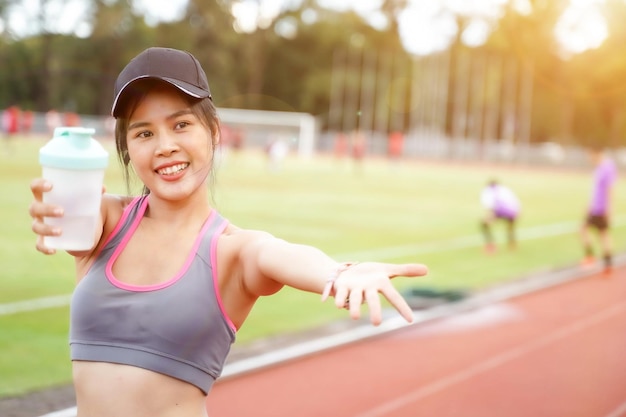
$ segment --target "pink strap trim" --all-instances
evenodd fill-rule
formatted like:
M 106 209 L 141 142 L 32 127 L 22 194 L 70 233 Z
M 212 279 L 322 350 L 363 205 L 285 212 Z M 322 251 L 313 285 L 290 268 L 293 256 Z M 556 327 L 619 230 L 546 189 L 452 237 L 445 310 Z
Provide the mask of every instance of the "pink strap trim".
M 113 230 L 109 235 L 104 243 L 101 248 L 104 248 L 113 238 L 119 231 L 122 228 L 132 209 L 143 196 L 136 197 L 124 208 L 122 216 L 115 226 Z M 147 202 L 147 197 L 146 200 Z M 145 207 L 144 210 L 145 212 Z
M 216 228 L 216 231 L 212 238 L 210 246 L 210 256 L 211 264 L 213 268 L 212 274 L 212 278 L 214 287 L 214 291 L 218 305 L 227 323 L 235 333 L 238 330 L 230 318 L 225 309 L 223 303 L 219 289 L 218 278 L 217 246 L 218 239 L 229 223 L 228 221 L 224 220 L 220 226 Z
M 130 213 L 132 209 L 137 203 L 142 196 L 138 196 L 133 199 L 124 209 L 121 217 L 114 228 L 105 241 L 101 246 L 96 254 L 92 259 L 97 259 L 102 251 L 115 236 L 123 226 Z M 93 261 L 88 269 L 87 274 L 93 265 Z
M 188 269 L 193 260 L 204 235 L 216 214 L 213 210 L 205 222 L 183 266 L 175 276 L 164 282 L 153 285 L 137 285 L 129 284 L 119 281 L 114 275 L 112 269 L 113 264 L 125 247 L 137 228 L 144 214 L 148 204 L 147 197 L 138 211 L 137 215 L 125 236 L 116 249 L 107 263 L 106 268 L 106 275 L 111 284 L 119 288 L 130 291 L 141 292 L 153 291 L 168 287 L 180 279 Z

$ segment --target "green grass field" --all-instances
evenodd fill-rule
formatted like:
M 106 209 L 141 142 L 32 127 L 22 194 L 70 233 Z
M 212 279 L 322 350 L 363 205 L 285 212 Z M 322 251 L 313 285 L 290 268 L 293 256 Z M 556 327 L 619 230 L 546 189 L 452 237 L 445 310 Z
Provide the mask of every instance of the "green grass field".
M 282 238 L 319 247 L 338 260 L 376 260 L 394 262 L 421 262 L 430 266 L 429 276 L 417 279 L 399 278 L 395 281 L 398 288 L 420 287 L 473 290 L 535 273 L 576 264 L 582 255 L 577 232 L 589 194 L 591 181 L 590 170 L 567 170 L 407 161 L 393 167 L 383 160 L 366 161 L 361 172 L 355 171 L 349 161 L 335 161 L 329 158 L 288 159 L 279 173 L 269 172 L 262 152 L 251 152 L 228 155 L 220 164 L 214 193 L 216 206 L 222 214 L 241 227 L 267 230 Z M 72 258 L 63 253 L 46 257 L 34 250 L 35 236 L 31 231 L 28 207 L 31 200 L 29 181 L 41 173 L 37 161 L 38 149 L 45 142 L 29 139 L 18 142 L 11 153 L 0 147 L 0 184 L 4 220 L 0 225 L 0 261 L 2 265 L 0 305 L 71 293 L 74 283 Z M 71 375 L 67 341 L 69 307 L 64 306 L 11 314 L 0 314 L 0 397 L 70 382 Z M 260 301 L 238 336 L 237 344 L 244 344 L 264 336 L 312 327 L 334 320 L 349 320 L 345 311 L 335 309 L 330 302 L 320 306 L 318 295 L 286 290 Z M 520 246 L 514 253 L 503 248 L 493 256 L 483 255 L 477 221 L 482 214 L 477 195 L 490 177 L 496 177 L 519 193 L 524 208 L 519 227 Z M 616 215 L 613 232 L 616 252 L 624 252 L 626 231 L 621 213 L 626 213 L 626 196 L 619 182 L 615 192 L 614 211 Z M 106 143 L 112 154 L 106 181 L 108 192 L 125 193 L 111 143 Z M 503 242 L 504 230 L 497 229 L 497 241 Z

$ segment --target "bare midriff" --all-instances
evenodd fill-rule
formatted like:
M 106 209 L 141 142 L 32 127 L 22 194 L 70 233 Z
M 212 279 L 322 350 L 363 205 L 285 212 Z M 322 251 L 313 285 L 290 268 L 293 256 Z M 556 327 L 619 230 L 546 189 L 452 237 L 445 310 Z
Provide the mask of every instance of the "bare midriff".
M 206 395 L 198 388 L 186 382 L 161 374 L 131 366 L 110 363 L 81 361 L 73 361 L 73 375 L 78 411 L 77 417 L 105 417 L 122 416 L 145 417 L 207 417 L 206 404 Z

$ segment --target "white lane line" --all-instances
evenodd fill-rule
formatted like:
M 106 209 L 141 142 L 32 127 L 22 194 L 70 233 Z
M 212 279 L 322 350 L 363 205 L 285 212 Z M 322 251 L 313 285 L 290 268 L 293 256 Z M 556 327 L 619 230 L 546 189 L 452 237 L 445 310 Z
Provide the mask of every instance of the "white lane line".
M 333 257 L 336 259 L 360 259 L 379 260 L 390 259 L 412 255 L 421 255 L 431 253 L 437 253 L 460 249 L 464 249 L 481 246 L 483 243 L 483 237 L 480 234 L 431 242 L 418 242 L 408 245 L 403 245 L 341 254 Z M 558 236 L 566 234 L 577 233 L 581 224 L 580 222 L 563 222 L 551 224 L 542 225 L 524 228 L 518 231 L 518 241 L 526 241 L 540 239 Z M 626 216 L 620 216 L 615 219 L 613 223 L 614 228 L 621 227 L 626 225 Z
M 616 409 L 606 416 L 604 417 L 622 417 L 626 416 L 626 402 L 624 402 Z
M 69 303 L 71 298 L 71 294 L 67 294 L 63 295 L 53 296 L 14 302 L 12 303 L 0 304 L 0 316 L 9 315 L 24 312 L 67 306 Z
M 67 409 L 66 409 L 55 412 L 50 413 L 40 417 L 76 417 L 77 415 L 77 407 L 72 407 Z
M 483 242 L 480 235 L 468 236 L 426 243 L 419 243 L 347 253 L 331 256 L 335 259 L 366 259 L 374 261 L 381 261 L 411 255 L 421 255 L 431 253 L 437 253 L 480 246 Z M 67 306 L 72 294 L 63 295 L 27 300 L 4 304 L 0 304 L 0 316 Z M 523 229 L 519 232 L 519 240 L 522 241 L 545 238 L 576 232 L 580 223 L 570 222 L 563 222 L 554 224 L 531 227 Z M 620 227 L 626 224 L 626 217 L 616 219 L 613 227 Z
M 361 417 L 375 417 L 391 415 L 396 410 L 427 397 L 441 392 L 458 384 L 466 382 L 477 376 L 488 372 L 498 367 L 548 346 L 581 331 L 601 323 L 613 317 L 626 312 L 626 301 L 605 309 L 598 313 L 572 323 L 548 335 L 504 352 L 494 357 L 461 371 L 440 379 L 389 402 L 357 416 Z M 616 417 L 621 414 L 617 414 L 608 417 Z

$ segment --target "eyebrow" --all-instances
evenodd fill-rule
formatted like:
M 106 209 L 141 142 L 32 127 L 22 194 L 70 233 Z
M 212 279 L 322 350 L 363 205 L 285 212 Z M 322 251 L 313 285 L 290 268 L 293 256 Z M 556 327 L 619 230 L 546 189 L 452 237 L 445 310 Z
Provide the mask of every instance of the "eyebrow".
M 181 116 L 192 114 L 194 113 L 188 108 L 186 109 L 180 110 L 173 113 L 167 116 L 166 119 L 169 120 L 175 119 Z M 149 124 L 151 123 L 147 122 L 139 121 L 141 122 L 137 122 L 129 124 L 127 130 L 137 129 L 143 127 L 151 125 Z

